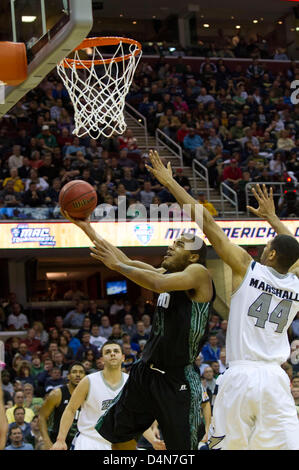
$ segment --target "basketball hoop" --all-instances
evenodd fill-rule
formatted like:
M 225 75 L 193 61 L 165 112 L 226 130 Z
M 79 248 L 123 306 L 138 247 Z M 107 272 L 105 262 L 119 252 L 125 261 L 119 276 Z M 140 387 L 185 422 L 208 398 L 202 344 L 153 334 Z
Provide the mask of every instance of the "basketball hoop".
M 126 129 L 124 114 L 125 98 L 129 90 L 142 53 L 140 43 L 131 39 L 119 37 L 101 37 L 97 38 L 86 38 L 74 51 L 74 58 L 66 58 L 57 65 L 57 71 L 67 90 L 74 107 L 75 128 L 73 134 L 81 137 L 87 134 L 96 139 L 102 135 L 108 138 L 115 134 L 123 134 Z M 108 46 L 117 46 L 112 57 L 107 58 L 107 52 L 98 50 Z M 82 58 L 83 50 L 87 51 L 91 55 L 90 59 Z

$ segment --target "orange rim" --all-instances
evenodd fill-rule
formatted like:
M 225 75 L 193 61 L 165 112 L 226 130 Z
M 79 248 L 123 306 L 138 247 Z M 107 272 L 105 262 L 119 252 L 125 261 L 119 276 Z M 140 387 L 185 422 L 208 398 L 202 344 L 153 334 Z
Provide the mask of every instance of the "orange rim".
M 136 56 L 140 53 L 142 48 L 141 44 L 137 41 L 129 38 L 117 37 L 98 37 L 94 38 L 87 38 L 82 41 L 79 46 L 77 46 L 73 51 L 81 50 L 92 47 L 103 46 L 117 45 L 121 42 L 131 45 L 135 45 L 136 47 L 135 51 L 126 55 L 114 58 L 103 59 L 89 60 L 80 60 L 68 58 L 64 59 L 63 64 L 64 67 L 69 68 L 74 65 L 78 68 L 91 67 L 92 64 L 97 65 L 108 64 L 112 62 L 120 62 L 124 60 L 129 60 L 132 56 L 132 55 Z

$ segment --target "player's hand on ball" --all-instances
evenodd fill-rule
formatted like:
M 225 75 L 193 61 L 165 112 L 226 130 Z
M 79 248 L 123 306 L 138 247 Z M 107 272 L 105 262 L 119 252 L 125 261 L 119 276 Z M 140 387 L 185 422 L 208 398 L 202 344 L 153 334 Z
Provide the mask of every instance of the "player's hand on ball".
M 157 151 L 150 150 L 149 152 L 149 156 L 152 166 L 152 167 L 146 164 L 147 165 L 145 165 L 147 169 L 162 185 L 167 187 L 167 186 L 172 179 L 172 173 L 171 164 L 169 161 L 166 168 L 161 160 L 161 159 Z
M 93 242 L 95 246 L 89 249 L 93 252 L 89 254 L 94 258 L 102 262 L 109 268 L 113 270 L 114 269 L 115 269 L 119 261 L 110 244 L 109 244 L 103 239 L 104 240 L 94 241 Z
M 61 208 L 60 207 L 60 211 L 64 218 L 65 218 L 76 225 L 80 228 L 85 231 L 89 226 L 90 224 L 90 220 L 89 216 L 87 219 L 75 219 L 70 216 L 69 213 Z

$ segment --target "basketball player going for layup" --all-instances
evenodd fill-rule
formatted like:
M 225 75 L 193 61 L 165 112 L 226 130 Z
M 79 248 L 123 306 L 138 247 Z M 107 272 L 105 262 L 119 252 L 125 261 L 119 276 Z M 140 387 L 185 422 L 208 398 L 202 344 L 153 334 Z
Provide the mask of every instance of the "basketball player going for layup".
M 87 234 L 95 245 L 92 255 L 103 262 L 109 268 L 115 270 L 141 286 L 159 294 L 150 337 L 144 349 L 142 359 L 132 366 L 129 377 L 121 393 L 98 423 L 96 429 L 105 439 L 113 443 L 113 450 L 135 449 L 140 435 L 157 419 L 160 426 L 167 450 L 197 450 L 199 442 L 209 427 L 209 403 L 202 404 L 202 387 L 199 374 L 193 364 L 203 344 L 206 340 L 209 325 L 210 307 L 215 295 L 213 283 L 208 270 L 204 267 L 206 252 L 206 247 L 202 240 L 182 237 L 169 247 L 162 263 L 162 268 L 157 269 L 150 265 L 137 261 L 130 260 L 123 252 L 98 236 L 88 221 L 73 221 Z
M 231 242 L 207 210 L 203 207 L 203 231 L 222 260 L 232 268 L 233 291 L 228 324 L 226 349 L 229 368 L 223 376 L 213 410 L 214 420 L 214 434 L 210 443 L 210 448 L 237 450 L 254 449 L 259 450 L 282 449 L 299 449 L 299 426 L 295 406 L 290 391 L 289 378 L 280 366 L 288 357 L 290 353 L 287 331 L 299 309 L 299 281 L 297 275 L 288 271 L 299 258 L 299 245 L 296 239 L 288 234 L 273 217 L 268 220 L 280 234 L 267 243 L 262 255 L 260 263 L 255 262 L 244 249 Z M 196 217 L 196 201 L 173 179 L 170 163 L 166 169 L 162 163 L 157 152 L 150 152 L 152 167 L 147 166 L 148 170 L 169 190 L 180 204 L 192 204 L 192 219 Z M 263 214 L 261 208 L 257 214 Z

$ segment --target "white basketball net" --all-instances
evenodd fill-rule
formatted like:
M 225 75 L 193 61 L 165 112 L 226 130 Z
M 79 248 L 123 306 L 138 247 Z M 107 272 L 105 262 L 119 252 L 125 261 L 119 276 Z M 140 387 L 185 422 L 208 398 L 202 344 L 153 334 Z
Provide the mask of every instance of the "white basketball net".
M 74 112 L 75 128 L 72 133 L 80 137 L 89 134 L 92 138 L 96 139 L 103 135 L 104 137 L 108 138 L 115 134 L 123 134 L 127 127 L 124 118 L 124 113 L 125 99 L 131 85 L 133 77 L 141 56 L 141 52 L 135 56 L 135 53 L 138 48 L 136 44 L 127 44 L 120 42 L 116 47 L 115 53 L 110 59 L 109 64 L 105 63 L 98 65 L 93 64 L 95 60 L 105 60 L 98 47 L 92 47 L 92 56 L 87 59 L 91 61 L 90 67 L 83 63 L 85 59 L 80 59 L 80 51 L 74 51 L 74 60 L 80 62 L 80 68 L 77 68 L 75 63 L 71 63 L 68 67 L 64 67 L 62 60 L 57 66 L 57 71 L 63 82 L 68 92 L 74 108 Z M 122 57 L 121 61 L 114 61 L 118 57 Z M 131 55 L 127 59 L 122 58 L 128 54 Z M 130 50 L 126 53 L 125 48 Z

